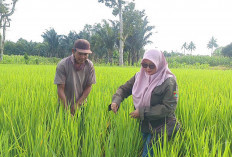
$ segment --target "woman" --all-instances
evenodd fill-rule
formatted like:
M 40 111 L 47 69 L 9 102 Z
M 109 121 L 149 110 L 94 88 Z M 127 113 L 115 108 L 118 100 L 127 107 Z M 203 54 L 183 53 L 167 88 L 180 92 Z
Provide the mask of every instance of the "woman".
M 165 123 L 166 127 L 167 135 L 170 136 L 174 133 L 179 129 L 179 125 L 176 120 L 174 113 L 176 109 L 178 99 L 176 78 L 174 74 L 169 70 L 168 65 L 164 56 L 160 51 L 156 50 L 148 50 L 144 55 L 141 64 L 142 66 L 139 72 L 123 85 L 119 87 L 115 94 L 113 96 L 111 106 L 112 112 L 116 113 L 118 109 L 121 102 L 126 98 L 132 94 L 135 111 L 129 114 L 133 118 L 139 118 L 141 121 L 141 131 L 143 135 L 144 143 L 143 156 L 147 156 L 148 150 L 153 147 L 148 146 L 152 140 L 162 134 L 165 129 Z M 150 149 L 150 154 L 154 153 Z

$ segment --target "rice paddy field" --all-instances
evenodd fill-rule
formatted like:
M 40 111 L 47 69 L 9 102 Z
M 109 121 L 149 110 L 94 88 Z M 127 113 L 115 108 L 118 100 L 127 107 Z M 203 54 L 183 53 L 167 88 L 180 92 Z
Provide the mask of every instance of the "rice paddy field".
M 136 157 L 141 155 L 142 151 L 142 137 L 139 128 L 139 121 L 130 118 L 129 113 L 133 111 L 132 97 L 130 97 L 123 102 L 117 114 L 108 111 L 108 106 L 111 102 L 112 96 L 118 87 L 123 84 L 137 72 L 140 68 L 128 67 L 107 67 L 95 66 L 97 83 L 93 87 L 88 99 L 87 103 L 84 107 L 84 113 L 80 110 L 72 117 L 70 113 L 58 108 L 56 87 L 53 83 L 56 65 L 1 65 L 0 67 L 0 156 L 6 157 L 17 156 L 34 156 L 39 157 L 62 156 L 69 157 L 73 156 L 92 157 Z M 164 141 L 161 147 L 162 140 L 159 144 L 153 145 L 155 156 L 170 157 L 184 156 L 226 157 L 232 156 L 232 70 L 210 70 L 182 69 L 171 69 L 176 76 L 179 87 L 179 100 L 176 115 L 179 120 L 182 124 L 182 132 L 177 134 L 176 137 L 168 142 Z

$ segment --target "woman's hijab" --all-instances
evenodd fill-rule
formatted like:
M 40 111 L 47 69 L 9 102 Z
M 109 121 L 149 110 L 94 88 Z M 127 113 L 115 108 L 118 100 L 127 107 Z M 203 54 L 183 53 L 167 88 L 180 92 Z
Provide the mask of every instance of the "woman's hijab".
M 176 79 L 175 75 L 172 73 L 168 67 L 168 64 L 163 54 L 163 53 L 158 50 L 155 50 L 153 49 L 146 52 L 145 53 L 142 60 L 143 63 L 144 59 L 147 59 L 154 63 L 156 67 L 156 73 L 152 75 L 150 75 L 146 74 L 146 72 L 144 68 L 141 68 L 139 72 L 137 73 L 135 77 L 135 81 L 134 85 L 132 89 L 133 102 L 136 109 L 143 106 L 150 106 L 151 94 L 154 88 L 162 84 L 167 78 L 172 77 Z

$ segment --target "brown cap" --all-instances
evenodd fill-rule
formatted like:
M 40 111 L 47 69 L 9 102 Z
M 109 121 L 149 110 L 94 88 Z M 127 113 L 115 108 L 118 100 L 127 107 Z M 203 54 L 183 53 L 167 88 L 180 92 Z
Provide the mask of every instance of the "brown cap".
M 83 53 L 88 53 L 88 54 L 93 52 L 90 50 L 90 44 L 87 40 L 83 39 L 79 39 L 75 41 L 74 45 L 74 49 L 76 49 L 76 51 Z

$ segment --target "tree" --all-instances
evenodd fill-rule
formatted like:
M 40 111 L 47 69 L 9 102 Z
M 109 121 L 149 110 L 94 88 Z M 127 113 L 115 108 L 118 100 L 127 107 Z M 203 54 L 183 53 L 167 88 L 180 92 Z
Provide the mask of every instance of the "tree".
M 191 41 L 188 47 L 188 51 L 189 49 L 191 51 L 191 55 L 192 55 L 192 51 L 196 49 L 196 48 L 195 44 Z
M 114 8 L 113 13 L 113 15 L 117 16 L 118 14 L 119 16 L 120 30 L 119 32 L 120 36 L 119 53 L 119 65 L 122 66 L 123 66 L 123 54 L 124 44 L 123 27 L 123 20 L 122 16 L 123 6 L 125 3 L 125 1 L 121 0 L 98 0 L 98 2 L 103 3 L 105 3 L 106 6 L 112 8 Z
M 36 55 L 41 56 L 42 56 L 46 57 L 49 47 L 47 42 L 43 42 L 41 43 L 37 43 L 35 48 L 36 54 Z
M 61 35 L 59 39 L 59 54 L 58 56 L 62 58 L 70 55 L 72 51 L 72 50 L 75 40 L 79 39 L 79 35 L 74 31 L 70 31 L 68 35 L 67 36 L 65 35 Z
M 10 27 L 10 19 L 9 17 L 14 13 L 15 9 L 16 2 L 19 0 L 13 0 L 9 2 L 9 0 L 7 2 L 9 3 L 5 3 L 5 0 L 0 0 L 0 61 L 4 60 L 3 59 L 4 47 L 6 28 L 6 27 Z
M 213 52 L 213 56 L 221 56 L 222 55 L 222 51 L 223 47 L 217 47 Z
M 154 26 L 149 26 L 148 23 L 149 23 L 146 16 L 145 15 L 145 11 L 143 10 L 144 11 L 135 10 L 135 4 L 133 3 L 129 3 L 127 7 L 126 5 L 124 12 L 123 13 L 123 18 L 126 19 L 124 23 L 125 28 L 124 30 L 125 38 L 126 36 L 125 48 L 128 52 L 128 64 L 130 64 L 130 59 L 132 64 L 132 65 L 139 60 L 141 53 L 143 53 L 144 52 L 143 47 L 151 42 L 149 39 L 149 38 L 152 34 L 152 29 L 154 29 Z
M 17 47 L 15 43 L 11 41 L 9 41 L 7 40 L 4 45 L 4 54 L 9 55 L 13 55 L 11 54 L 16 55 L 17 55 Z
M 180 49 L 184 49 L 184 56 L 185 54 L 185 50 L 189 49 L 188 48 L 188 46 L 186 42 L 182 45 L 182 48 Z
M 96 27 L 95 28 L 96 32 L 96 36 L 98 39 L 97 41 L 101 42 L 101 47 L 104 47 L 107 52 L 107 62 L 111 64 L 111 66 L 113 62 L 112 58 L 113 60 L 113 53 L 116 47 L 117 32 L 115 31 L 114 27 L 111 27 L 109 23 L 105 20 L 103 20 L 103 25 L 99 25 Z
M 18 39 L 18 41 L 16 42 L 17 54 L 20 55 L 24 55 L 26 53 L 30 55 L 31 52 L 29 50 L 29 46 L 28 41 L 22 38 Z
M 207 46 L 208 49 L 211 49 L 211 55 L 210 53 L 211 57 L 213 53 L 213 48 L 217 48 L 218 46 L 216 38 L 215 40 L 214 37 L 212 37 L 208 43 Z
M 223 48 L 222 51 L 223 56 L 230 57 L 232 57 L 232 43 L 230 43 L 230 44 Z
M 49 54 L 46 56 L 53 57 L 58 57 L 58 55 L 59 41 L 60 35 L 58 35 L 54 29 L 55 28 L 50 28 L 50 30 L 45 30 L 47 31 L 43 33 L 42 36 L 44 38 L 44 42 L 47 42 L 49 47 L 49 51 L 50 55 Z

